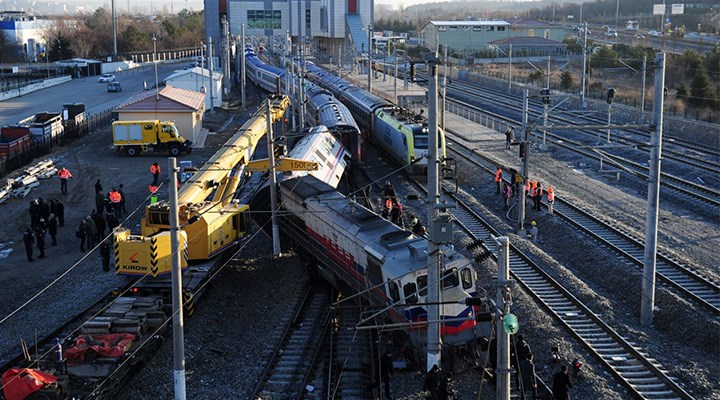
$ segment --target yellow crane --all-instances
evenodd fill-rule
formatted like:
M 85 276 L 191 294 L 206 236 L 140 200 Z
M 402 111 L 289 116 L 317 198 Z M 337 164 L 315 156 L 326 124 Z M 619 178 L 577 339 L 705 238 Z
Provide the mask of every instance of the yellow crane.
M 263 105 L 248 120 L 179 190 L 178 199 L 181 233 L 180 247 L 186 249 L 182 267 L 186 268 L 188 260 L 207 260 L 222 251 L 249 233 L 251 224 L 247 205 L 231 201 L 246 167 L 250 161 L 259 141 L 267 132 L 268 109 Z M 169 222 L 169 202 L 163 201 L 148 206 L 141 224 L 141 235 L 132 235 L 129 229 L 118 227 L 114 236 L 116 274 L 125 275 L 148 275 L 155 276 L 171 273 Z M 282 119 L 290 104 L 288 96 L 271 95 L 270 100 L 270 117 L 273 123 Z

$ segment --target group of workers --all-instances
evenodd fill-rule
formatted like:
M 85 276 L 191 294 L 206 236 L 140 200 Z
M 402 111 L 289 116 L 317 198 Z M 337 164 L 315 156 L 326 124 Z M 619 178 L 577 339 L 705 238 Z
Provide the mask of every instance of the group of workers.
M 510 182 L 514 184 L 511 187 L 510 183 L 503 182 L 503 173 L 502 169 L 498 167 L 495 173 L 494 180 L 496 184 L 496 193 L 501 194 L 504 199 L 506 211 L 509 207 L 509 203 L 511 196 L 516 197 L 524 180 L 521 174 L 515 171 L 511 171 L 512 176 Z M 553 215 L 553 208 L 555 197 L 555 192 L 552 186 L 548 186 L 547 190 L 543 190 L 542 183 L 536 180 L 531 181 L 528 179 L 524 186 L 525 193 L 533 200 L 533 209 L 537 211 L 541 211 L 541 202 L 543 194 L 547 194 L 548 213 Z

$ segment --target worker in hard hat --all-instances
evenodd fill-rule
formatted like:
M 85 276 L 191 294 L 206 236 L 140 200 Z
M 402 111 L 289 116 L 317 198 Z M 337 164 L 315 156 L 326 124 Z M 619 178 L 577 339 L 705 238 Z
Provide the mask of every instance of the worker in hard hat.
M 537 226 L 536 221 L 532 221 L 531 224 L 530 235 L 533 241 L 535 241 L 537 240 L 538 230 Z

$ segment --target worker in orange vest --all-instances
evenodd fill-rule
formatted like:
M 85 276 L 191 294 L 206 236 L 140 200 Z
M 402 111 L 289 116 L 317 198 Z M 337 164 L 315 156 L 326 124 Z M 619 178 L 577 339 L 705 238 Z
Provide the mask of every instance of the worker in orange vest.
M 540 182 L 539 181 L 535 187 L 534 187 L 533 191 L 533 195 L 534 207 L 536 211 L 541 211 L 541 202 L 543 191 L 542 186 Z
M 553 214 L 553 208 L 555 197 L 554 190 L 552 186 L 548 186 L 547 193 L 548 212 L 549 214 Z
M 112 188 L 108 195 L 112 205 L 113 211 L 115 215 L 118 219 L 121 217 L 121 207 L 122 195 L 114 188 Z
M 61 183 L 61 194 L 67 194 L 67 181 L 69 178 L 73 178 L 72 174 L 64 167 L 62 167 L 58 172 L 58 176 L 60 177 Z
M 153 175 L 153 185 L 156 186 L 158 185 L 159 177 L 161 170 L 160 165 L 156 162 L 155 162 L 151 165 L 150 170 Z
M 500 194 L 501 192 L 502 173 L 502 169 L 500 168 L 498 168 L 495 174 L 496 192 L 496 194 Z

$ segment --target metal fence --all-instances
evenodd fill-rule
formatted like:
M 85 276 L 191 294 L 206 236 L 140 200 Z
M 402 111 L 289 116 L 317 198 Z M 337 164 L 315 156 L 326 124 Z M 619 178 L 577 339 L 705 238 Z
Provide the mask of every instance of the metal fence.
M 46 137 L 40 139 L 34 136 L 32 144 L 28 147 L 19 151 L 12 151 L 0 158 L 0 177 L 4 176 L 31 163 L 34 159 L 42 157 L 51 153 L 55 147 L 60 146 L 76 141 L 101 129 L 106 128 L 112 124 L 113 120 L 111 110 L 106 110 L 99 113 L 89 116 L 82 123 L 65 125 L 63 133 L 53 138 Z
M 58 75 L 54 68 L 51 72 L 45 73 L 36 73 L 17 75 L 9 75 L 0 77 L 0 93 L 21 89 L 32 84 L 41 83 L 45 80 L 58 77 Z

